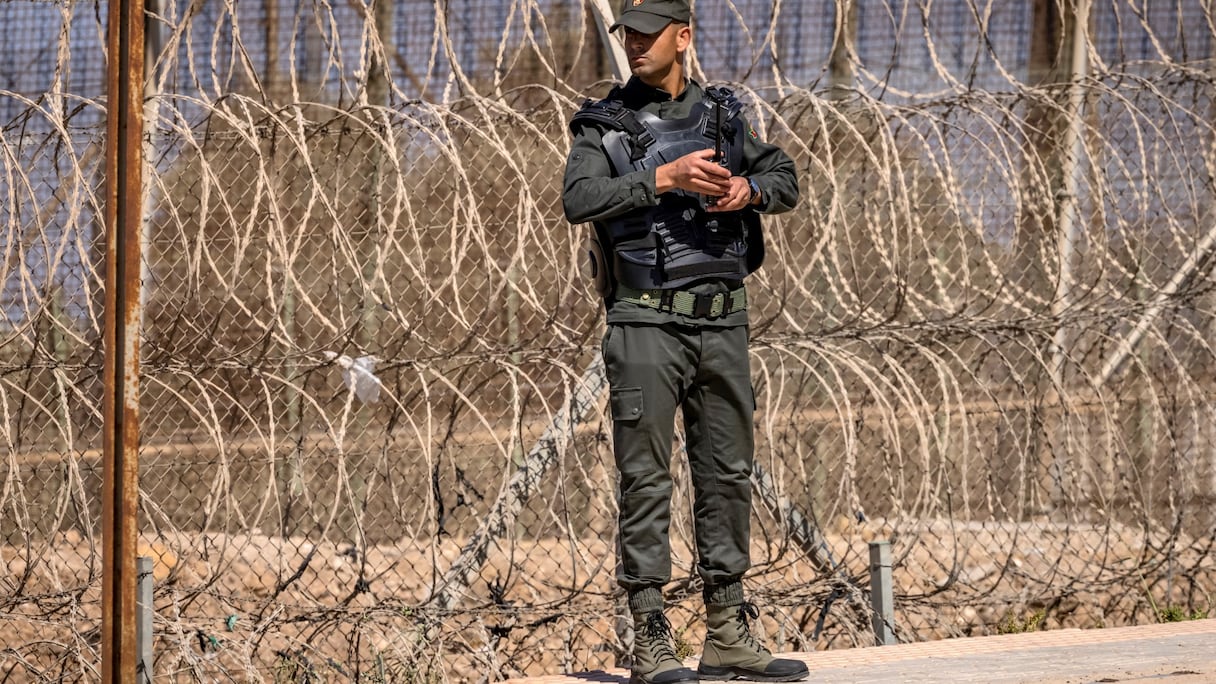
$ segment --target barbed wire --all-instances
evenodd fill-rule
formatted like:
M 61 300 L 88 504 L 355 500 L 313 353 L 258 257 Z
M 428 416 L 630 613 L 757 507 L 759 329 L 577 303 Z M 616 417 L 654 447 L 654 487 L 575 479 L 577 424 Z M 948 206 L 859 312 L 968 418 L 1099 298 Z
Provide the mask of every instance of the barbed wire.
M 610 84 L 592 14 L 583 3 L 537 0 L 514 3 L 150 3 L 155 68 L 148 79 L 139 553 L 154 559 L 156 675 L 199 681 L 476 681 L 611 666 L 629 650 L 614 573 L 615 481 L 598 348 L 603 318 L 579 266 L 583 229 L 565 224 L 559 201 L 571 113 Z M 1086 47 L 1091 68 L 1076 81 L 1042 45 L 1038 21 L 1071 21 L 994 3 L 837 2 L 831 19 L 811 19 L 800 5 L 697 2 L 695 72 L 735 88 L 758 131 L 796 159 L 804 200 L 795 212 L 766 220 L 768 263 L 748 281 L 758 450 L 750 593 L 768 608 L 761 627 L 779 650 L 805 650 L 870 645 L 866 541 L 890 538 L 895 552 L 896 632 L 904 641 L 1058 626 L 1114 626 L 1211 611 L 1216 538 L 1212 254 L 1216 239 L 1216 145 L 1211 7 L 1204 3 L 1095 5 Z M 5 675 L 38 682 L 98 677 L 102 235 L 99 162 L 104 148 L 100 13 L 92 3 L 19 1 L 0 5 L 0 22 L 23 34 L 0 55 L 0 211 L 5 323 L 0 337 L 0 604 Z M 687 463 L 675 458 L 671 616 L 679 643 L 694 649 L 703 634 Z

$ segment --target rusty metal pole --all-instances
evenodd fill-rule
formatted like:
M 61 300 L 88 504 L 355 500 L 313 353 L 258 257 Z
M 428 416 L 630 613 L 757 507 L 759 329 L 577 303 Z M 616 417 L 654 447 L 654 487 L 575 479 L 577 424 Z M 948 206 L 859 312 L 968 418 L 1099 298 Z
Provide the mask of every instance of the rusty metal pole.
M 103 682 L 134 682 L 138 651 L 136 638 L 137 530 L 139 419 L 138 398 L 141 248 L 144 43 L 144 0 L 110 0 L 108 8 L 107 62 L 107 121 L 105 186 L 106 276 L 105 280 L 102 523 L 102 613 L 101 652 Z

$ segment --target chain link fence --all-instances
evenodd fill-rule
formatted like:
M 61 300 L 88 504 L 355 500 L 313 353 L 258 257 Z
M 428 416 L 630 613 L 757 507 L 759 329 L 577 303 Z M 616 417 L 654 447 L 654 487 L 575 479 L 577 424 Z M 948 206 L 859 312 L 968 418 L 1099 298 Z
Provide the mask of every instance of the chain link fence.
M 598 351 L 603 318 L 579 266 L 584 228 L 565 224 L 559 198 L 569 118 L 583 97 L 606 92 L 608 67 L 589 8 L 578 2 L 312 3 L 150 2 L 142 374 L 140 553 L 154 559 L 156 677 L 187 681 L 476 681 L 611 666 L 628 650 L 614 574 L 615 479 Z M 908 641 L 1053 627 L 1104 627 L 1207 614 L 1216 582 L 1216 368 L 1212 260 L 1216 242 L 1216 94 L 1211 3 L 1101 3 L 1090 18 L 1089 71 L 1073 84 L 1058 74 L 1069 10 L 978 3 L 863 0 L 814 17 L 804 5 L 699 1 L 695 70 L 735 86 L 760 134 L 789 150 L 799 169 L 804 201 L 795 212 L 767 220 L 768 263 L 749 281 L 758 460 L 749 592 L 766 608 L 762 629 L 781 651 L 869 646 L 867 541 L 893 540 L 897 634 Z M 0 4 L 9 39 L 0 55 L 0 211 L 4 321 L 0 334 L 0 672 L 20 682 L 99 679 L 101 339 L 104 3 L 19 1 Z M 679 641 L 695 648 L 702 636 L 687 466 L 677 457 L 671 610 Z

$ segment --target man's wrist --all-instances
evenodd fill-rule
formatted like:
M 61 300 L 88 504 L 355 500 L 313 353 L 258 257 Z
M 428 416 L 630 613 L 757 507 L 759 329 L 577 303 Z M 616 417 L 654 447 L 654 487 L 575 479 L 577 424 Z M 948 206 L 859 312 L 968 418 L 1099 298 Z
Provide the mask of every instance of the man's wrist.
M 748 177 L 747 181 L 750 193 L 748 204 L 753 206 L 760 205 L 763 200 L 763 194 L 757 182 L 752 178 Z
M 654 172 L 655 176 L 655 191 L 656 197 L 675 188 L 674 184 L 668 177 L 666 171 L 667 164 L 656 167 Z

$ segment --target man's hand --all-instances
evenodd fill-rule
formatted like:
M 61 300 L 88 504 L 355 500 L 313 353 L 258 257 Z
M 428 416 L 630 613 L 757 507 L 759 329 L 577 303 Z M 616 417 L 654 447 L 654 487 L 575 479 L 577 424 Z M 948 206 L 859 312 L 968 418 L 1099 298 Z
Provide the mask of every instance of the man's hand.
M 729 179 L 729 190 L 717 199 L 715 203 L 705 210 L 710 213 L 736 211 L 745 208 L 751 201 L 751 189 L 746 177 L 734 176 Z
M 747 195 L 746 179 L 732 179 L 728 169 L 712 161 L 714 154 L 713 149 L 706 149 L 687 154 L 656 169 L 656 193 L 661 194 L 676 188 L 713 197 L 722 197 L 733 191 L 733 180 L 743 180 L 745 202 Z

